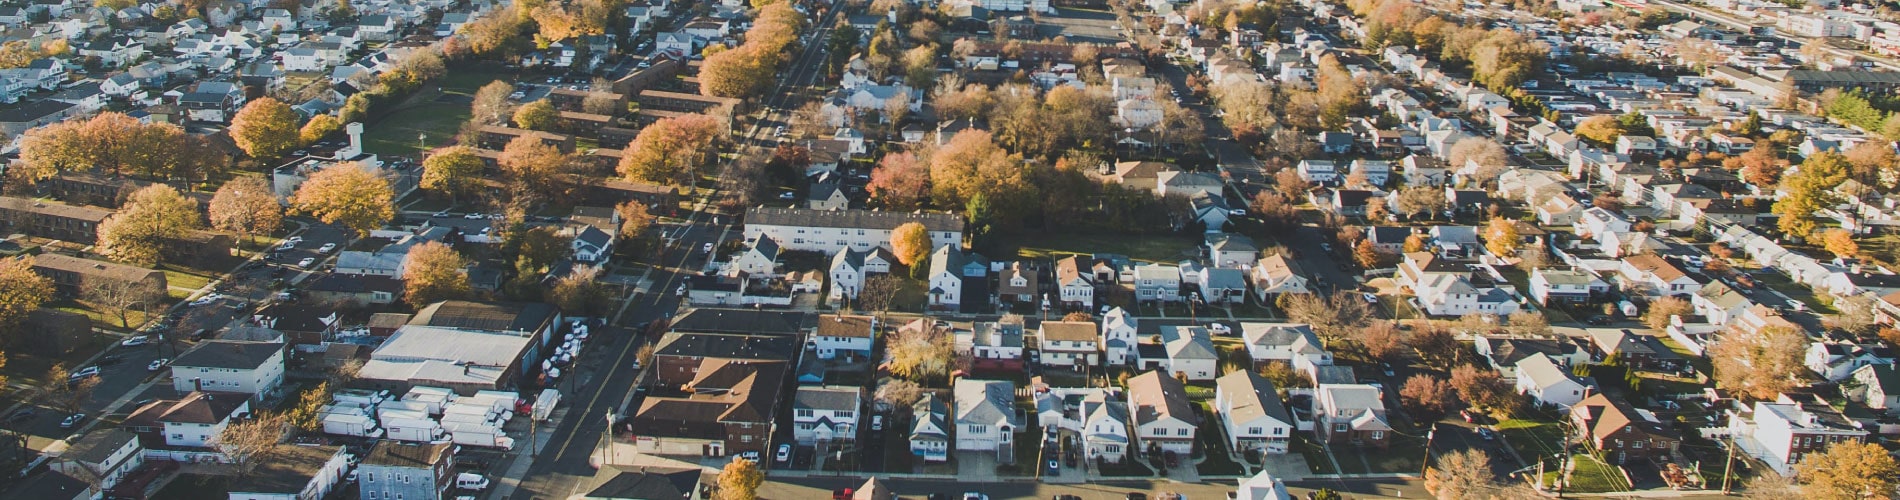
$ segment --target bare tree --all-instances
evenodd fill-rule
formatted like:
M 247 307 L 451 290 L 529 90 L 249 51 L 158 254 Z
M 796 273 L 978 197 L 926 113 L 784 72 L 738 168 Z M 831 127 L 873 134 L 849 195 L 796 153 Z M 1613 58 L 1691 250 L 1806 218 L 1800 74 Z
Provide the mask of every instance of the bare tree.
M 887 410 L 908 408 L 921 399 L 923 392 L 919 385 L 912 381 L 900 379 L 887 379 L 878 386 L 873 398 L 875 402 Z
M 57 363 L 49 370 L 38 389 L 40 402 L 59 410 L 71 413 L 80 412 L 99 382 L 100 377 L 96 376 L 74 379 L 63 363 Z
M 85 279 L 81 287 L 81 296 L 85 301 L 120 320 L 121 328 L 129 328 L 129 318 L 132 313 L 145 310 L 151 306 L 160 295 L 144 282 L 115 279 Z
M 902 285 L 901 279 L 889 274 L 879 274 L 867 278 L 859 292 L 856 300 L 860 309 L 866 311 L 874 311 L 882 315 L 890 306 L 894 295 Z
M 276 460 L 286 453 L 287 448 L 283 441 L 289 427 L 286 418 L 280 414 L 265 414 L 251 420 L 230 423 L 207 443 L 211 446 L 218 449 L 230 458 L 239 478 L 244 478 L 253 473 L 258 465 Z

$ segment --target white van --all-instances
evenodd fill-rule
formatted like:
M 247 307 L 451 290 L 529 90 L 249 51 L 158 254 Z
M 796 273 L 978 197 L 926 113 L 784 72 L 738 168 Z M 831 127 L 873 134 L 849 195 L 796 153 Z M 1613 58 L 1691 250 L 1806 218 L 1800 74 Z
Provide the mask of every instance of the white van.
M 480 474 L 472 473 L 459 473 L 456 478 L 456 486 L 458 489 L 479 491 L 484 490 L 488 487 L 490 483 L 488 479 Z

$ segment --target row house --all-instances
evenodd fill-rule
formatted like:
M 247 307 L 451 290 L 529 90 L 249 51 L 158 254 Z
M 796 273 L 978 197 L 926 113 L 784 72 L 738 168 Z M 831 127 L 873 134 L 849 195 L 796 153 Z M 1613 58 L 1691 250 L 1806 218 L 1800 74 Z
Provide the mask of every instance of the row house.
M 1593 394 L 1570 408 L 1570 420 L 1585 442 L 1600 453 L 1605 460 L 1619 465 L 1635 460 L 1667 457 L 1677 449 L 1682 439 L 1675 430 L 1657 420 L 1653 414 L 1636 409 L 1620 399 L 1612 399 L 1602 394 Z
M 1762 461 L 1775 471 L 1784 475 L 1792 475 L 1794 465 L 1808 454 L 1823 451 L 1834 444 L 1846 442 L 1865 442 L 1871 433 L 1859 422 L 1849 418 L 1817 397 L 1802 395 L 1781 394 L 1774 402 L 1760 401 L 1744 411 L 1736 411 L 1729 414 L 1729 430 L 1740 450 Z
M 863 251 L 881 248 L 888 250 L 892 230 L 906 223 L 916 222 L 924 225 L 930 235 L 933 247 L 960 246 L 963 242 L 964 221 L 953 214 L 891 212 L 867 210 L 814 210 L 802 208 L 774 208 L 759 207 L 746 210 L 745 238 L 748 243 L 767 235 L 788 250 L 810 251 L 831 254 L 846 248 Z
M 1245 453 L 1283 454 L 1287 452 L 1291 436 L 1295 429 L 1294 422 L 1272 383 L 1251 370 L 1236 370 L 1217 379 L 1214 402 L 1211 408 L 1223 427 L 1229 449 Z
M 1132 417 L 1136 450 L 1145 453 L 1172 453 L 1187 457 L 1192 451 L 1201 422 L 1188 398 L 1184 384 L 1178 379 L 1159 371 L 1149 371 L 1128 380 L 1129 407 Z

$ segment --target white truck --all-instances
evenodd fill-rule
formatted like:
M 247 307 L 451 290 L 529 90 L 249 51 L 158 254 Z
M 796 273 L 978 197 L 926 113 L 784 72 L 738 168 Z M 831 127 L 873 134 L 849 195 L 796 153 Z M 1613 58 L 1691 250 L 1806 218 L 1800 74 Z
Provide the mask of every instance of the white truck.
M 382 438 L 385 431 L 379 426 L 377 421 L 363 415 L 329 414 L 322 418 L 323 431 L 328 434 L 347 436 L 374 438 Z
M 532 408 L 532 415 L 533 419 L 539 422 L 544 422 L 548 421 L 560 399 L 560 394 L 558 390 L 552 388 L 548 388 L 543 390 L 537 398 Z
M 467 405 L 457 403 L 445 407 L 442 417 L 444 421 L 454 420 L 459 421 L 482 421 L 499 423 L 506 422 L 504 412 L 495 410 L 489 406 Z
M 520 399 L 516 393 L 499 391 L 478 391 L 475 395 L 462 399 L 463 402 L 478 402 L 486 405 L 501 413 L 504 420 L 512 420 L 514 412 L 521 404 Z
M 390 398 L 390 393 L 386 391 L 376 391 L 349 389 L 334 391 L 333 396 L 335 403 L 353 405 L 368 408 L 374 408 Z
M 446 413 L 441 419 L 441 423 L 446 425 L 451 423 L 483 425 L 501 427 L 504 422 L 484 415 L 462 413 L 464 414 Z
M 441 414 L 443 406 L 458 399 L 452 390 L 444 388 L 424 386 L 414 386 L 402 398 L 403 402 L 421 404 L 426 406 L 430 414 Z
M 436 422 L 428 420 L 400 419 L 387 420 L 383 420 L 383 426 L 388 438 L 395 440 L 409 442 L 438 442 L 451 439 L 448 431 Z
M 455 444 L 511 450 L 515 443 L 514 439 L 505 435 L 500 427 L 491 425 L 467 423 L 449 423 L 443 425 L 448 431 Z

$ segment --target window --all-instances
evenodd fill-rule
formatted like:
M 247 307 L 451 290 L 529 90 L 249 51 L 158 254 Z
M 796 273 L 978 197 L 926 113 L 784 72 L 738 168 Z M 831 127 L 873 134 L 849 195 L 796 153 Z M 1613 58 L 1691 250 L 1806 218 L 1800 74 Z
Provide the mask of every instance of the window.
M 1372 431 L 1370 435 L 1370 439 L 1379 440 L 1384 438 L 1384 431 Z
M 372 500 L 378 499 L 377 498 L 377 492 L 373 491 L 369 491 L 366 497 Z
M 742 443 L 749 443 L 753 441 L 753 436 L 749 434 L 740 435 Z
M 1284 434 L 1285 428 L 1277 427 L 1273 429 L 1272 435 L 1279 436 Z
M 851 419 L 855 418 L 855 411 L 839 411 L 834 413 L 838 418 L 843 419 Z
M 1632 441 L 1632 448 L 1636 449 L 1640 449 L 1644 447 L 1645 441 L 1639 440 L 1635 440 L 1637 441 Z
M 1191 429 L 1186 428 L 1177 429 L 1177 435 L 1182 436 L 1189 436 L 1191 433 Z
M 1344 423 L 1334 424 L 1334 432 L 1341 432 L 1339 433 L 1347 432 L 1348 428 L 1348 425 Z

